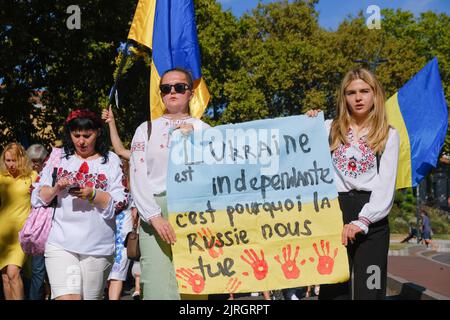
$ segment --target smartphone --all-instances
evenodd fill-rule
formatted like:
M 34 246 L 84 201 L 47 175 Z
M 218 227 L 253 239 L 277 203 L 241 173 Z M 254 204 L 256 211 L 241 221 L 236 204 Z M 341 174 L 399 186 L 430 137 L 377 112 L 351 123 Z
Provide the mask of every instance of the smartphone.
M 74 186 L 70 188 L 69 188 L 68 192 L 71 193 L 75 192 L 80 190 L 80 186 Z

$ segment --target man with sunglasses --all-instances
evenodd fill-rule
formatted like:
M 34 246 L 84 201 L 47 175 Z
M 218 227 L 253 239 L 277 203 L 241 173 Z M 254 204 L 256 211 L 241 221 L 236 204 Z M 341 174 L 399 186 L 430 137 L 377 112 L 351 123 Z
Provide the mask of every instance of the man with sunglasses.
M 166 182 L 169 157 L 170 140 L 172 132 L 177 129 L 181 129 L 184 134 L 188 134 L 193 130 L 202 130 L 210 126 L 199 119 L 191 117 L 191 112 L 189 104 L 193 96 L 193 82 L 191 74 L 185 70 L 178 67 L 165 72 L 161 77 L 160 92 L 164 107 L 164 113 L 161 117 L 151 120 L 151 127 L 145 122 L 140 125 L 136 131 L 132 141 L 130 165 L 131 191 L 140 216 L 141 222 L 139 237 L 141 254 L 141 277 L 143 300 L 150 300 L 158 299 L 167 300 L 180 300 L 172 257 L 171 246 L 176 240 L 174 230 L 168 220 L 166 193 Z

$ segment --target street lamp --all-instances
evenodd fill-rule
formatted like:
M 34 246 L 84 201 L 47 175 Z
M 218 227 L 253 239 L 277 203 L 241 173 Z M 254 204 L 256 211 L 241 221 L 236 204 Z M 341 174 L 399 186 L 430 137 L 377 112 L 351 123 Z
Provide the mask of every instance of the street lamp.
M 379 58 L 377 55 L 373 61 L 367 60 L 369 59 L 357 59 L 352 61 L 354 62 L 364 64 L 368 66 L 371 72 L 375 74 L 376 73 L 376 69 L 381 63 L 388 62 L 388 60 L 384 58 Z

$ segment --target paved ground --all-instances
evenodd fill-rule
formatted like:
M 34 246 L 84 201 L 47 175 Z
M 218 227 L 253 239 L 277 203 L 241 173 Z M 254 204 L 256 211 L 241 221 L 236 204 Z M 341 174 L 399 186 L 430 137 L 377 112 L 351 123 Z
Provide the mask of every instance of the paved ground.
M 450 265 L 450 254 L 446 253 L 447 254 L 436 254 L 432 259 L 439 262 L 449 265 Z
M 388 264 L 388 272 L 393 275 L 400 277 L 410 282 L 447 297 L 450 299 L 450 267 L 446 266 L 423 257 L 415 256 L 395 256 L 389 257 Z
M 438 240 L 434 242 L 434 248 L 428 248 L 424 245 L 413 243 L 406 245 L 406 248 L 399 250 L 391 250 L 388 262 L 388 287 L 390 283 L 396 293 L 407 292 L 405 299 L 440 299 L 450 300 L 450 240 Z

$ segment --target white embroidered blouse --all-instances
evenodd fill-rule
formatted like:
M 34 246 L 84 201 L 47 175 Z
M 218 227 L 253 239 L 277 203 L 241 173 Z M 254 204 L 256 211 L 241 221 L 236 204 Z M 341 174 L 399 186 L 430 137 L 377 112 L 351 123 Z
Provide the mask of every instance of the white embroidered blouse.
M 394 128 L 389 128 L 389 134 L 385 149 L 381 156 L 379 167 L 379 172 L 377 172 L 377 160 L 375 154 L 366 143 L 366 135 L 361 136 L 358 140 L 354 136 L 351 128 L 349 128 L 348 135 L 349 144 L 342 145 L 333 152 L 332 159 L 335 175 L 335 179 L 338 192 L 347 192 L 351 190 L 367 191 L 371 191 L 370 201 L 364 205 L 359 214 L 359 219 L 350 223 L 360 227 L 366 235 L 369 225 L 378 221 L 387 216 L 393 204 L 394 198 L 397 170 L 399 150 L 399 136 L 397 132 Z M 329 136 L 332 120 L 326 120 L 325 125 Z
M 209 125 L 198 119 L 190 117 L 174 121 L 165 116 L 163 116 L 152 121 L 151 135 L 149 140 L 147 135 L 148 127 L 147 122 L 142 123 L 137 129 L 133 138 L 131 147 L 130 170 L 131 192 L 137 209 L 141 218 L 149 223 L 151 218 L 157 216 L 161 215 L 161 209 L 154 199 L 154 194 L 159 194 L 166 191 L 166 182 L 168 165 L 171 134 L 176 127 L 181 124 L 192 124 L 195 131 L 206 129 Z
M 57 180 L 66 177 L 74 184 L 92 187 L 109 193 L 111 198 L 107 208 L 103 209 L 97 207 L 85 200 L 77 198 L 69 194 L 67 190 L 63 191 L 58 197 L 58 201 L 51 230 L 48 239 L 48 243 L 74 253 L 89 255 L 113 255 L 115 247 L 115 215 L 120 213 L 128 204 L 128 192 L 126 180 L 123 175 L 121 159 L 114 153 L 108 152 L 108 162 L 102 163 L 103 157 L 90 160 L 85 160 L 74 155 L 66 159 L 63 151 L 62 158 L 57 173 Z M 51 186 L 53 169 L 52 165 L 47 162 L 34 186 L 31 199 L 33 207 L 46 204 L 39 195 L 42 186 Z

